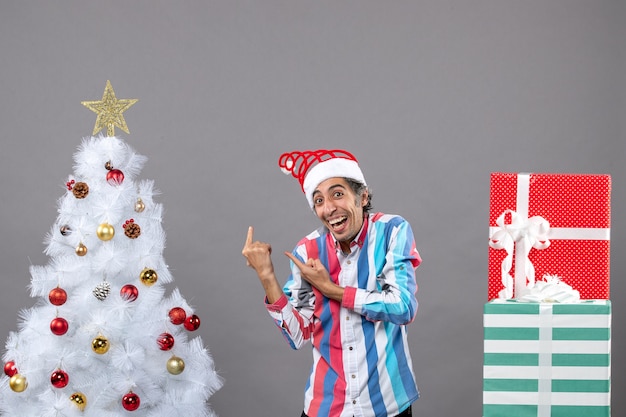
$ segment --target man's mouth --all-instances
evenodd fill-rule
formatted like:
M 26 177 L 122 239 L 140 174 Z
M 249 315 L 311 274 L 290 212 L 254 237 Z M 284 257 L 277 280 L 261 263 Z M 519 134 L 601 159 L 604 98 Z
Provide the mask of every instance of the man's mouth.
M 340 217 L 329 220 L 328 221 L 329 226 L 330 225 L 332 229 L 337 229 L 341 227 L 347 220 L 347 216 L 342 216 Z

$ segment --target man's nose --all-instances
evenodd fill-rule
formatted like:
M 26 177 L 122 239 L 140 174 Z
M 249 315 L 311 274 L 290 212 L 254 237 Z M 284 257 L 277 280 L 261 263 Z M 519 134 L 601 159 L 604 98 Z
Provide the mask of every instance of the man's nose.
M 332 200 L 328 200 L 324 202 L 324 212 L 328 214 L 329 214 L 333 213 L 336 209 L 336 206 Z

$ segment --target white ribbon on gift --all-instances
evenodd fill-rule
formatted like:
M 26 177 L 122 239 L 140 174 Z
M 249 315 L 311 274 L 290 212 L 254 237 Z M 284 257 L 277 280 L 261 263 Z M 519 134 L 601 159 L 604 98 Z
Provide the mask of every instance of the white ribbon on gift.
M 498 228 L 490 239 L 489 245 L 495 249 L 505 249 L 507 254 L 501 265 L 503 289 L 499 294 L 500 298 L 510 299 L 513 295 L 513 288 L 522 289 L 533 286 L 535 281 L 535 271 L 534 266 L 528 258 L 531 248 L 542 250 L 550 246 L 548 235 L 550 228 L 549 222 L 540 216 L 534 216 L 530 218 L 524 217 L 512 210 L 505 210 L 498 218 L 496 222 Z M 514 252 L 516 261 L 515 278 L 515 285 L 513 285 L 513 279 L 509 273 L 512 267 Z M 510 224 L 505 224 L 505 216 L 510 213 L 512 219 Z M 522 294 L 516 294 L 517 298 Z
M 537 411 L 537 417 L 550 417 L 552 404 L 552 356 L 553 350 L 552 343 L 553 331 L 552 314 L 553 312 L 551 303 L 541 303 L 539 315 L 539 339 L 538 362 L 538 388 Z
M 521 302 L 548 303 L 578 303 L 580 300 L 580 293 L 569 285 L 561 280 L 559 276 L 555 275 L 545 274 L 542 280 L 537 280 L 534 287 L 528 289 L 527 293 L 517 300 Z
M 610 240 L 610 228 L 551 228 L 549 222 L 540 216 L 528 217 L 529 204 L 530 174 L 521 172 L 517 177 L 516 211 L 506 209 L 496 220 L 497 227 L 490 227 L 490 246 L 495 249 L 505 249 L 507 254 L 501 265 L 502 283 L 504 287 L 499 294 L 499 298 L 506 299 L 511 299 L 515 288 L 515 298 L 519 298 L 526 294 L 528 288 L 533 288 L 535 281 L 535 268 L 528 256 L 531 249 L 546 249 L 550 244 L 550 239 L 605 240 Z M 510 275 L 513 259 L 513 253 L 515 253 L 515 265 L 514 278 Z M 511 213 L 511 224 L 505 224 L 505 217 L 507 213 Z

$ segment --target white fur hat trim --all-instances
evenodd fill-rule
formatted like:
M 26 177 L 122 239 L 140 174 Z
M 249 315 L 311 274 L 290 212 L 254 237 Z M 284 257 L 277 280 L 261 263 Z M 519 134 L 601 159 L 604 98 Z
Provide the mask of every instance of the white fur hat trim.
M 343 158 L 332 158 L 319 163 L 310 169 L 306 175 L 303 184 L 303 189 L 308 202 L 311 208 L 313 208 L 313 193 L 320 183 L 330 178 L 339 177 L 343 177 L 351 179 L 361 183 L 367 185 L 363 174 L 357 162 L 356 161 Z

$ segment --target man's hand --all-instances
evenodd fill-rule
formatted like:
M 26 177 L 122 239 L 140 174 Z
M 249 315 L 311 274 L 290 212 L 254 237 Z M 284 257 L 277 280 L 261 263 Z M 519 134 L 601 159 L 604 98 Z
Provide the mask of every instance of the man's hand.
M 252 226 L 249 227 L 244 246 L 242 250 L 242 255 L 247 259 L 247 265 L 255 269 L 260 278 L 265 275 L 273 273 L 273 265 L 271 259 L 271 245 L 267 243 L 257 241 L 253 242 L 253 236 L 254 230 Z
M 269 303 L 271 304 L 277 301 L 283 294 L 282 290 L 275 276 L 273 264 L 271 258 L 272 249 L 270 244 L 253 240 L 254 229 L 250 225 L 247 235 L 244 246 L 242 250 L 242 255 L 247 259 L 247 265 L 255 270 L 264 289 Z
M 333 283 L 327 270 L 319 259 L 308 259 L 306 264 L 302 262 L 290 252 L 283 253 L 299 268 L 302 278 L 308 282 L 314 287 L 318 289 L 321 293 L 327 297 L 338 301 L 342 300 L 344 289 L 341 287 Z

